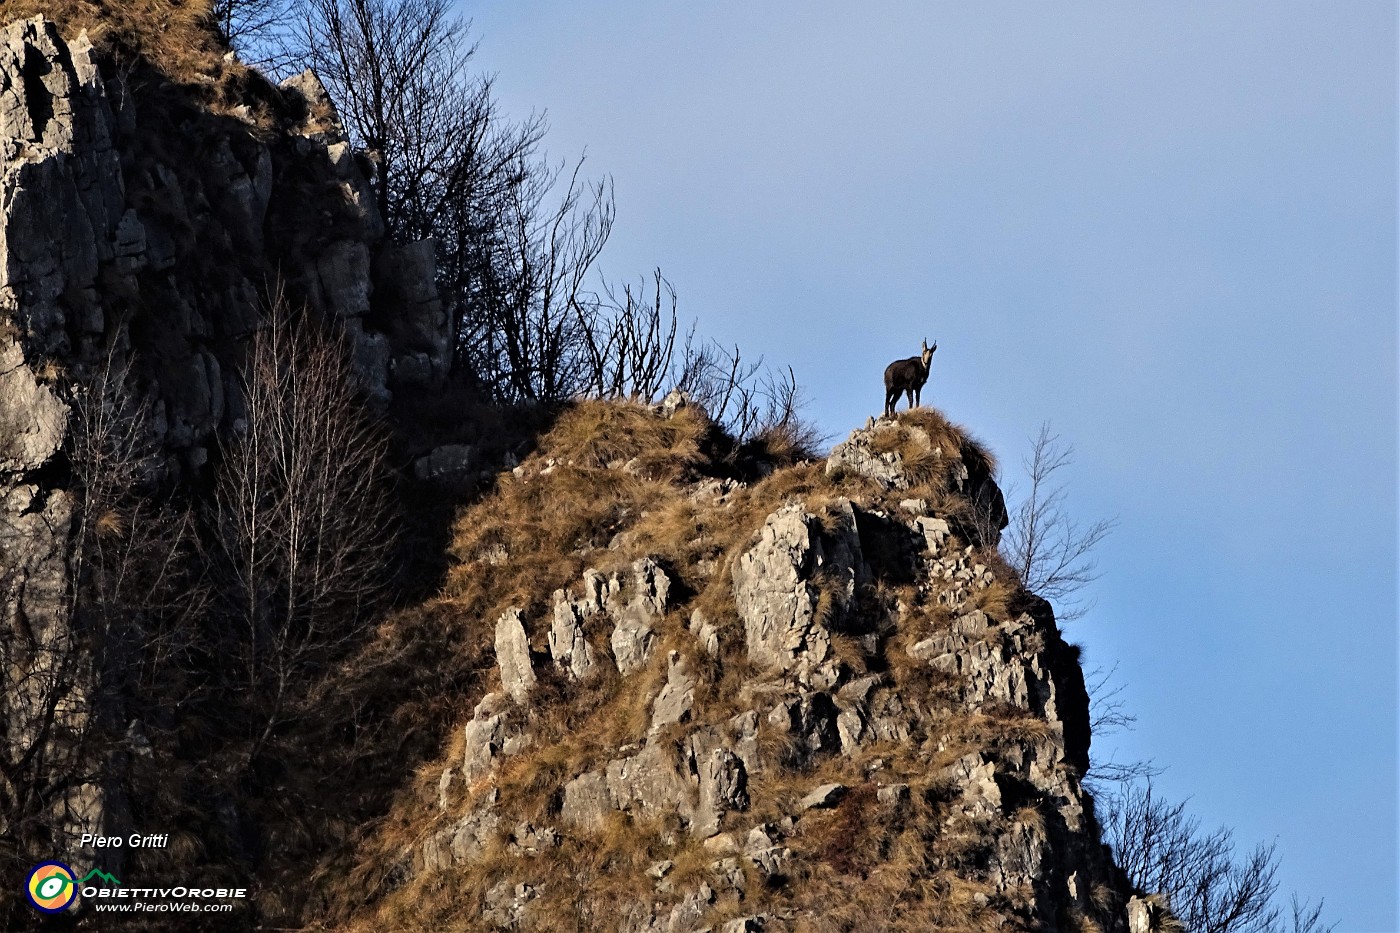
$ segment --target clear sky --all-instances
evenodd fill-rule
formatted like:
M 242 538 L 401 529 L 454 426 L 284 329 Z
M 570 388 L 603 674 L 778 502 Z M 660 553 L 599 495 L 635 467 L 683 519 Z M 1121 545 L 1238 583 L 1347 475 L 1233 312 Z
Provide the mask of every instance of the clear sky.
M 1394 2 L 829 3 L 481 0 L 464 7 L 507 112 L 548 111 L 552 155 L 588 154 L 587 170 L 615 177 L 619 219 L 602 264 L 608 276 L 640 276 L 659 264 L 703 332 L 795 369 L 823 430 L 841 437 L 881 409 L 884 364 L 915 353 L 922 337 L 940 343 L 924 398 L 989 442 L 1011 473 L 1044 419 L 1077 446 L 1070 501 L 1084 519 L 1117 516 L 1121 525 L 1102 547 L 1094 611 L 1066 628 L 1092 664 L 1117 664 L 1137 731 L 1101 743 L 1122 758 L 1149 757 L 1168 768 L 1157 787 L 1189 804 L 1207 826 L 1230 825 L 1243 845 L 1278 840 L 1282 888 L 1326 902 L 1341 931 L 1397 931 L 1397 859 L 1397 16 Z

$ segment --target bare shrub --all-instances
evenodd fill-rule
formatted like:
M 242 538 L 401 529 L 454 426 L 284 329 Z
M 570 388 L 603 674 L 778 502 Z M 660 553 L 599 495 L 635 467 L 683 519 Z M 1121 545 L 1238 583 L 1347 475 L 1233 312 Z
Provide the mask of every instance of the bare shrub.
M 1001 539 L 1001 552 L 1028 590 L 1056 604 L 1056 616 L 1064 622 L 1082 617 L 1090 607 L 1075 600 L 1075 595 L 1099 576 L 1092 552 L 1116 526 L 1116 520 L 1099 520 L 1085 526 L 1065 511 L 1066 488 L 1057 475 L 1072 462 L 1073 446 L 1063 443 L 1045 422 L 1034 440 L 1031 454 L 1022 462 L 1030 485 L 1026 495 L 1011 513 L 1010 522 Z
M 1164 895 L 1177 918 L 1193 933 L 1325 933 L 1333 928 L 1321 923 L 1321 902 L 1314 907 L 1293 897 L 1288 917 L 1275 903 L 1277 859 L 1276 846 L 1259 844 L 1241 858 L 1236 855 L 1233 832 L 1225 826 L 1206 833 L 1197 818 L 1187 814 L 1184 802 L 1172 804 L 1155 795 L 1150 782 L 1143 786 L 1130 786 L 1107 798 L 1105 833 L 1119 865 L 1139 889 Z
M 644 284 L 635 289 L 630 283 L 622 285 L 620 295 L 616 286 L 604 281 L 602 293 L 581 298 L 576 304 L 585 355 L 584 390 L 587 394 L 611 398 L 634 398 L 650 402 L 669 386 L 673 378 L 673 363 L 677 346 L 678 324 L 676 291 L 658 269 L 654 271 L 651 292 Z
M 243 684 L 257 697 L 263 730 L 254 750 L 283 716 L 294 691 L 304 691 L 324 673 L 324 666 L 355 639 L 385 595 L 394 527 L 385 457 L 386 439 L 360 405 L 344 346 L 307 320 L 292 320 L 281 306 L 270 324 L 254 337 L 243 377 L 246 421 L 225 444 L 215 495 L 215 533 L 225 610 L 238 626 L 226 651 Z
M 762 358 L 752 362 L 746 361 L 737 345 L 731 350 L 711 340 L 697 344 L 687 341 L 676 384 L 705 410 L 713 420 L 742 443 L 767 438 L 781 441 L 796 450 L 812 452 L 826 440 L 825 435 L 800 415 L 807 402 L 791 368 L 775 370 L 764 367 Z
M 489 79 L 467 71 L 475 47 L 465 43 L 466 27 L 447 0 L 308 0 L 300 41 L 303 63 L 317 71 L 339 108 L 352 141 L 370 150 L 379 165 L 372 180 L 378 208 L 390 237 L 400 242 L 435 239 L 439 286 L 452 315 L 457 364 L 471 371 L 486 396 L 502 402 L 562 400 L 585 390 L 587 360 L 578 308 L 584 280 L 610 232 L 614 212 L 610 182 L 585 183 L 579 159 L 563 185 L 563 164 L 552 164 L 536 153 L 545 128 L 539 116 L 514 124 L 498 114 Z
M 494 206 L 496 237 L 480 244 L 479 280 L 474 287 L 475 307 L 469 332 L 459 335 L 478 374 L 498 400 L 554 402 L 587 391 L 590 363 L 583 321 L 578 312 L 585 281 L 610 233 L 614 215 L 611 183 L 581 180 L 582 159 L 575 166 L 561 196 L 554 194 L 561 170 L 521 164 L 522 183 L 506 190 Z

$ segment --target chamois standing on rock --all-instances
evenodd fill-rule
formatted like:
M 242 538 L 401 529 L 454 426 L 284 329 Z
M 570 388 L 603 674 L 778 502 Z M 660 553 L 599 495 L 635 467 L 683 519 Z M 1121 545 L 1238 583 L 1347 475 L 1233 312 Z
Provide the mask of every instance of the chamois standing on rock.
M 919 405 L 921 390 L 928 378 L 932 356 L 937 348 L 936 340 L 931 348 L 924 339 L 921 343 L 921 352 L 919 356 L 893 362 L 885 369 L 884 376 L 886 394 L 884 414 L 893 418 L 897 401 L 902 393 L 907 395 L 911 409 Z

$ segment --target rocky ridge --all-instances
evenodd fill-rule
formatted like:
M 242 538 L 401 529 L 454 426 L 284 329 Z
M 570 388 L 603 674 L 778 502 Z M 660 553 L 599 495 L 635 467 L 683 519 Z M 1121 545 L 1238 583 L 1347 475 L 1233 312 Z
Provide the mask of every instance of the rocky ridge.
M 379 854 L 392 862 L 369 926 L 401 914 L 402 905 L 457 892 L 450 914 L 411 914 L 418 923 L 446 917 L 468 929 L 557 929 L 564 911 L 585 928 L 636 931 L 888 929 L 1090 929 L 1142 933 L 1152 926 L 1100 840 L 1092 800 L 1080 783 L 1090 763 L 1088 700 L 1076 650 L 1062 639 L 1049 604 L 1019 589 L 993 550 L 1004 512 L 972 520 L 975 503 L 1001 502 L 988 492 L 990 458 L 931 411 L 858 429 L 824 464 L 800 465 L 801 483 L 776 475 L 752 484 L 695 475 L 672 485 L 681 499 L 739 519 L 732 546 L 683 550 L 690 562 L 647 530 L 651 509 L 601 547 L 580 544 L 575 555 L 586 566 L 572 584 L 508 608 L 494 620 L 495 681 L 462 729 L 420 810 L 408 803 L 415 842 Z M 584 462 L 541 454 L 516 469 L 510 495 Z M 672 422 L 688 416 L 658 409 L 615 417 Z M 637 466 L 617 459 L 597 470 L 615 476 Z M 704 540 L 709 519 L 697 518 L 686 533 Z M 489 559 L 509 563 L 509 546 L 497 543 Z M 463 564 L 464 575 L 488 560 L 484 550 Z

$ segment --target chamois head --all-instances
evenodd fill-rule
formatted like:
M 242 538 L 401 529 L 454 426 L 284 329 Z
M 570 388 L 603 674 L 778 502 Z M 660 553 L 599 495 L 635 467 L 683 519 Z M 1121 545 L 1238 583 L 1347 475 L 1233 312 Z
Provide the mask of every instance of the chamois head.
M 920 403 L 921 390 L 929 375 L 932 355 L 937 349 L 936 340 L 931 347 L 925 338 L 921 343 L 921 352 L 919 356 L 894 362 L 887 367 L 884 374 L 886 393 L 884 414 L 893 417 L 899 394 L 906 394 L 911 408 Z
M 931 358 L 937 347 L 936 340 L 931 348 L 928 344 L 926 339 L 921 341 L 921 359 L 926 372 L 931 364 Z

